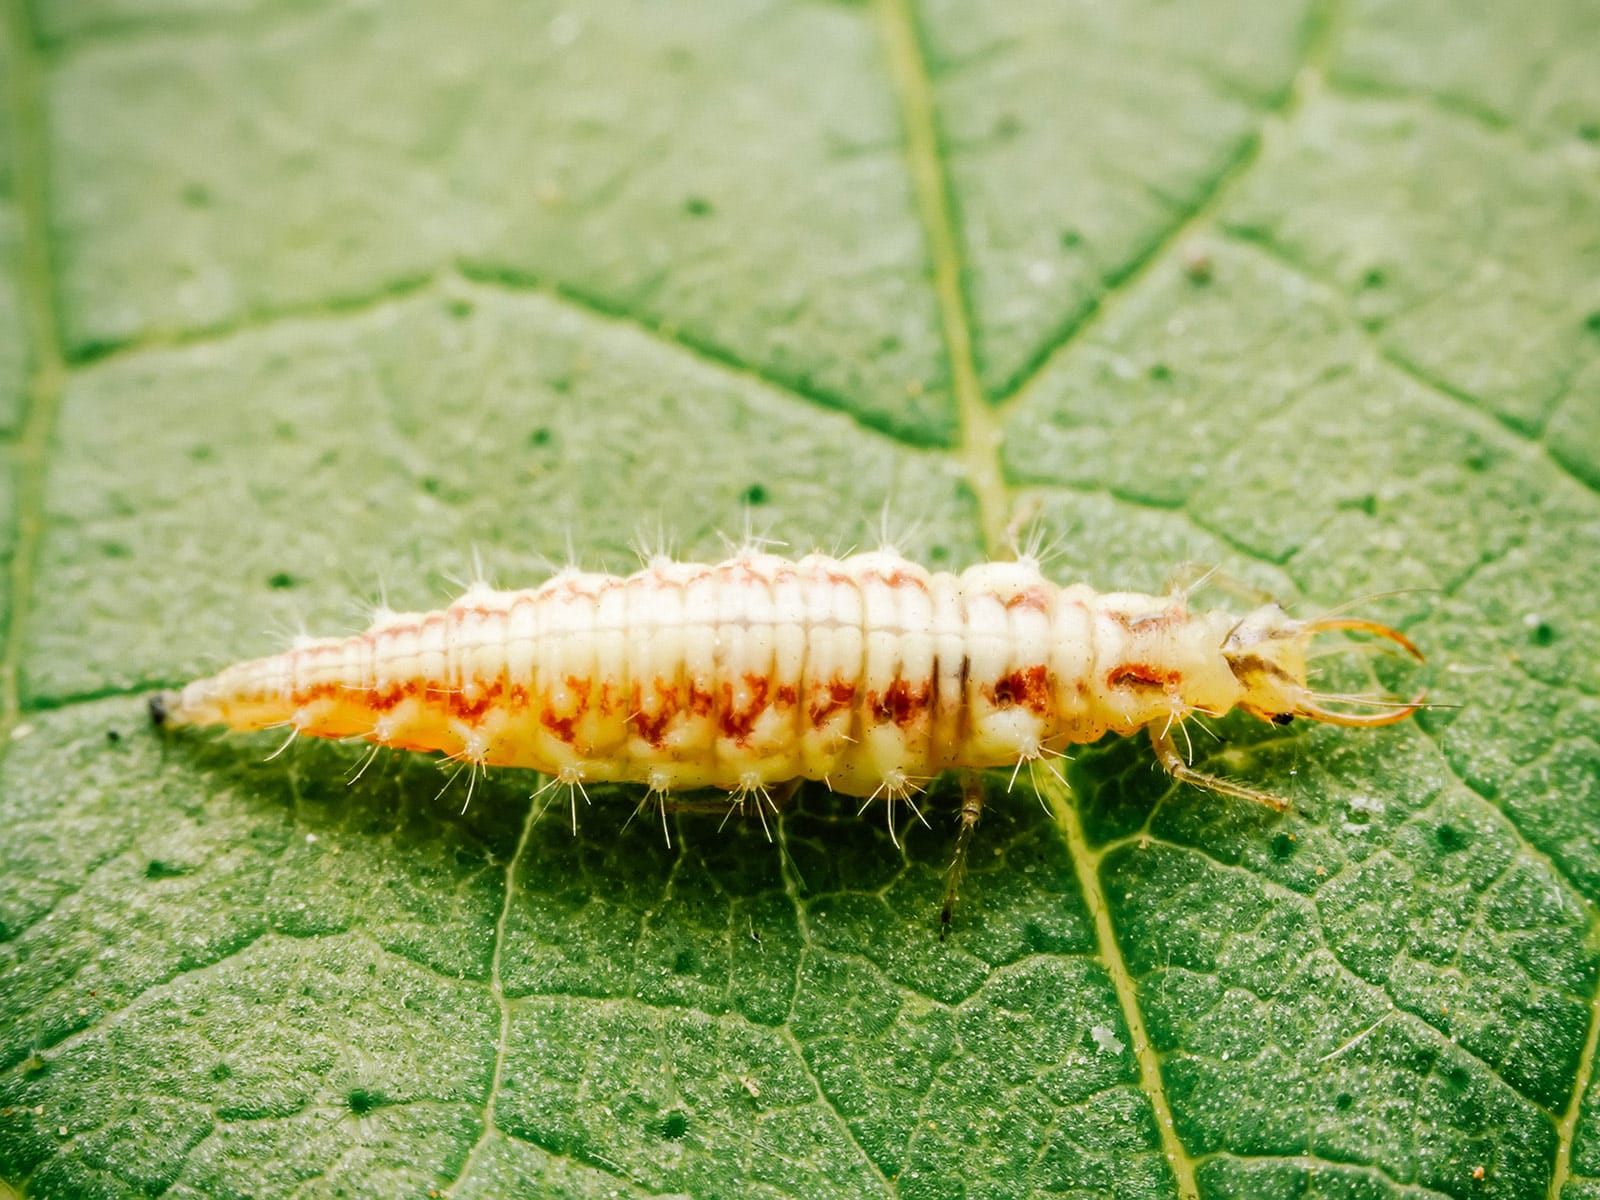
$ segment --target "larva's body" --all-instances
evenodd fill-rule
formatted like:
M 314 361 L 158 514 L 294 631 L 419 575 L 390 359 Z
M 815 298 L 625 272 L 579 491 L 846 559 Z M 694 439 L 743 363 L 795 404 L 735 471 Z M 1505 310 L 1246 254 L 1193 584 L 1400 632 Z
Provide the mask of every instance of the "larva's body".
M 426 614 L 385 615 L 361 635 L 307 642 L 281 655 L 244 663 L 157 699 L 151 710 L 171 725 L 220 723 L 240 730 L 286 725 L 303 734 L 442 753 L 467 763 L 531 768 L 572 783 L 628 780 L 662 793 L 712 786 L 743 794 L 791 779 L 824 780 L 835 790 L 858 796 L 905 794 L 944 769 L 1009 766 L 1114 732 L 1149 730 L 1163 765 L 1180 777 L 1236 795 L 1272 798 L 1192 771 L 1172 747 L 1168 729 L 1192 710 L 1216 716 L 1238 706 L 1280 723 L 1295 714 L 1365 726 L 1399 720 L 1411 706 L 1362 717 L 1327 711 L 1305 684 L 1306 649 L 1323 629 L 1360 628 L 1410 645 L 1390 629 L 1352 620 L 1294 621 L 1272 604 L 1242 619 L 1224 612 L 1191 610 L 1183 593 L 1160 597 L 1053 585 L 1030 562 L 988 563 L 957 574 L 930 572 L 887 551 L 842 559 L 744 554 L 715 566 L 658 561 L 628 578 L 566 571 L 533 590 L 511 592 L 475 587 L 446 609 Z

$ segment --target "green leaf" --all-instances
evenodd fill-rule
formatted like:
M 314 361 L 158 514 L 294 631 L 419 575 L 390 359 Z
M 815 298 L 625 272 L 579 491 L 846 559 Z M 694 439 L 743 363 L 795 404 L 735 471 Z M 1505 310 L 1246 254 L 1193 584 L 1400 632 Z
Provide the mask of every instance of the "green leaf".
M 281 0 L 8 0 L 0 51 L 0 556 L 7 565 L 0 815 L 0 1185 L 30 1196 L 396 1195 L 1600 1197 L 1600 600 L 1600 15 L 1589 0 L 1482 8 L 1431 0 L 1234 0 L 1224 5 L 789 0 L 760 3 Z M 625 787 L 535 820 L 534 779 L 507 770 L 468 792 L 426 760 L 321 745 L 151 730 L 144 694 L 281 645 L 290 632 L 351 630 L 382 591 L 395 606 L 437 606 L 480 555 L 499 584 L 531 585 L 568 556 L 619 570 L 662 528 L 686 557 L 714 558 L 745 519 L 796 552 L 872 542 L 886 504 L 905 551 L 944 570 L 1006 553 L 1007 529 L 1034 521 L 1058 542 L 1055 576 L 1148 591 L 1195 559 L 1310 609 L 1405 587 L 1361 610 L 1401 625 L 1427 652 L 1436 710 L 1381 732 L 1222 720 L 1200 763 L 1290 799 L 1287 814 L 1169 784 L 1136 740 L 1085 747 L 1066 768 L 1072 794 L 997 772 L 950 937 L 937 924 L 957 794 L 942 780 L 895 842 L 880 812 L 807 788 L 765 839 L 761 824 L 685 810 L 663 832 Z M 1337 664 L 1355 686 L 1415 683 L 1383 660 Z

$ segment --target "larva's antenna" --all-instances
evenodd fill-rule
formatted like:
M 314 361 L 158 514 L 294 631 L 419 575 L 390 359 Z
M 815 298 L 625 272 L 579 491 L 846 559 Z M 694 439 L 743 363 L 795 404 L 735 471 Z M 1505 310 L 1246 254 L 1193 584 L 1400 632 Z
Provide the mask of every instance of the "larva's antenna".
M 1420 693 L 1416 699 L 1409 701 L 1385 701 L 1374 698 L 1333 696 L 1309 693 L 1310 700 L 1331 700 L 1335 702 L 1373 705 L 1385 710 L 1371 713 L 1354 713 L 1335 711 L 1315 702 L 1301 702 L 1298 713 L 1320 722 L 1351 728 L 1377 728 L 1401 722 L 1426 706 L 1424 700 L 1426 693 Z
M 1324 723 L 1357 728 L 1375 728 L 1399 723 L 1425 706 L 1426 690 L 1410 700 L 1385 700 L 1381 698 L 1307 692 L 1306 697 L 1297 706 L 1299 714 Z M 1326 614 L 1303 624 L 1302 631 L 1313 636 L 1324 632 L 1347 631 L 1370 634 L 1398 645 L 1419 664 L 1425 662 L 1425 657 L 1412 641 L 1399 631 L 1380 623 L 1364 619 Z M 1326 707 L 1323 701 L 1371 706 L 1379 711 L 1367 713 L 1344 712 Z
M 1303 623 L 1303 630 L 1313 635 L 1321 632 L 1344 631 L 1364 632 L 1390 641 L 1398 645 L 1420 664 L 1426 661 L 1424 655 L 1405 635 L 1391 627 L 1369 620 L 1325 614 L 1321 617 Z
M 1442 594 L 1443 589 L 1435 587 L 1417 586 L 1365 594 L 1352 599 L 1324 612 L 1309 622 L 1317 624 L 1355 609 L 1377 601 L 1404 595 L 1421 594 Z M 1369 628 L 1367 632 L 1377 632 L 1377 629 Z M 1327 626 L 1327 628 L 1342 628 L 1339 626 Z M 1413 647 L 1411 652 L 1415 655 Z

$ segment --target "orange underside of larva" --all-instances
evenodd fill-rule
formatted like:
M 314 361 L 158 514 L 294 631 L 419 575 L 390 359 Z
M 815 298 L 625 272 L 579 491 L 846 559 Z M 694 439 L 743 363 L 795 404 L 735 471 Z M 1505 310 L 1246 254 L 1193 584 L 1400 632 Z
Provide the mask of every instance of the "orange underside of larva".
M 746 554 L 716 565 L 657 562 L 628 578 L 566 571 L 535 590 L 508 592 L 476 587 L 441 612 L 386 615 L 361 635 L 306 643 L 284 654 L 237 665 L 163 700 L 168 723 L 291 728 L 300 733 L 445 754 L 464 762 L 529 768 L 575 782 L 632 781 L 662 792 L 707 787 L 744 791 L 797 778 L 814 779 L 854 796 L 908 791 L 948 768 L 1008 766 L 1099 737 L 1172 722 L 1195 710 L 1217 716 L 1240 704 L 1264 716 L 1312 712 L 1304 653 L 1317 624 L 1267 617 L 1244 650 L 1229 649 L 1252 618 L 1189 610 L 1182 596 L 1157 597 L 1053 585 L 1029 562 L 984 564 L 958 575 L 930 572 L 887 551 L 842 559 Z M 1398 720 L 1410 709 L 1357 721 Z

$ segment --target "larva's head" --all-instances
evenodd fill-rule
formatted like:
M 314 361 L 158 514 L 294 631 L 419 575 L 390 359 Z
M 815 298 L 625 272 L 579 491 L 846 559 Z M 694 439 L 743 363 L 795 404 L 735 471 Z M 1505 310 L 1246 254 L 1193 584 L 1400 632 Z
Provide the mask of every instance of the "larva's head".
M 1237 706 L 1275 724 L 1285 724 L 1296 716 L 1352 727 L 1376 727 L 1401 721 L 1421 707 L 1422 697 L 1399 703 L 1368 697 L 1330 697 L 1313 691 L 1307 680 L 1310 645 L 1319 633 L 1347 630 L 1369 633 L 1396 643 L 1420 663 L 1424 658 L 1415 645 L 1399 631 L 1374 622 L 1344 617 L 1328 617 L 1307 621 L 1296 620 L 1275 603 L 1254 610 L 1233 626 L 1222 647 L 1228 666 L 1243 691 Z M 1378 708 L 1375 712 L 1334 711 L 1321 703 L 1327 700 Z

